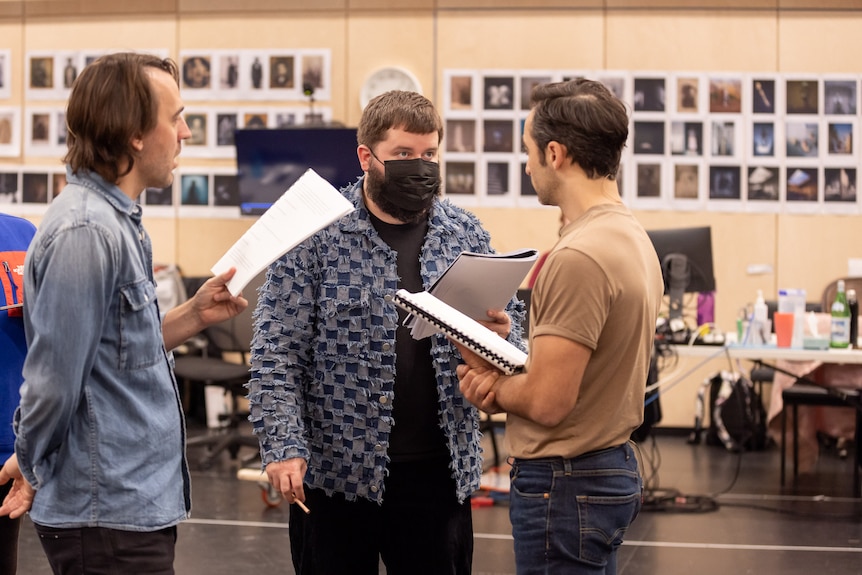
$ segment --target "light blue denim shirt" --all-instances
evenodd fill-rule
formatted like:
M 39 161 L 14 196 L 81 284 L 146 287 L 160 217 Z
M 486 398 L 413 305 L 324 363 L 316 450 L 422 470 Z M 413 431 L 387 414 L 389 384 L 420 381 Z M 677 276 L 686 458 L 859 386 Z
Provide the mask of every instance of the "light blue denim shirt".
M 152 250 L 149 236 L 141 224 L 141 206 L 93 173 L 66 173 L 69 185 L 53 200 L 30 247 L 25 264 L 25 327 L 29 350 L 25 365 L 20 407 L 16 415 L 16 450 L 23 475 L 37 490 L 30 514 L 33 522 L 52 527 L 95 526 L 136 531 L 151 531 L 170 526 L 187 517 L 190 509 L 190 481 L 184 452 L 185 430 L 178 389 L 172 372 L 172 357 L 164 348 L 152 270 Z
M 387 471 L 389 436 L 394 424 L 392 407 L 395 397 L 395 337 L 398 318 L 397 309 L 390 297 L 398 288 L 396 254 L 378 235 L 362 202 L 362 179 L 342 192 L 358 209 L 316 234 L 270 266 L 255 312 L 256 322 L 249 387 L 250 419 L 261 442 L 263 464 L 300 457 L 309 461 L 305 481 L 313 487 L 343 494 L 349 501 L 360 497 L 381 503 Z M 461 395 L 456 370 L 461 356 L 441 333 L 432 342 L 431 353 L 436 375 L 439 404 L 439 424 L 446 438 L 458 499 L 462 501 L 479 487 L 482 465 L 478 411 Z M 491 253 L 490 238 L 475 216 L 445 201 L 434 201 L 421 254 L 421 277 L 426 288 L 432 284 L 463 251 Z M 507 308 L 513 322 L 509 340 L 520 345 L 524 305 L 514 298 Z

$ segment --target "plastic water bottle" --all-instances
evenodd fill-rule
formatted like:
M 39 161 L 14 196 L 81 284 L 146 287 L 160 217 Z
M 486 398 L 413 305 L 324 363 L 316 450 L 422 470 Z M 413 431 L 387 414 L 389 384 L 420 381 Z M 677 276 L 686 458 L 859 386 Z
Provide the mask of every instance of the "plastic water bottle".
M 831 327 L 830 348 L 847 348 L 850 343 L 850 312 L 845 291 L 845 285 L 843 280 L 838 280 L 837 285 L 837 292 L 831 308 Z
M 753 315 L 751 327 L 751 334 L 750 343 L 753 345 L 763 345 L 769 343 L 770 339 L 770 331 L 768 325 L 768 309 L 763 297 L 762 290 L 757 290 L 757 298 L 753 310 Z

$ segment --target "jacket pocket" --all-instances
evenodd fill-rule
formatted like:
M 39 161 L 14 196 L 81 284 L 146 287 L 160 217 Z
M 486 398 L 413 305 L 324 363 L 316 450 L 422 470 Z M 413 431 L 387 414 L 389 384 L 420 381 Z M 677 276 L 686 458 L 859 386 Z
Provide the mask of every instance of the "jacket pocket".
M 121 294 L 119 368 L 123 370 L 140 369 L 154 365 L 164 357 L 160 320 L 157 307 L 157 300 L 154 286 L 149 280 L 145 279 L 120 287 Z

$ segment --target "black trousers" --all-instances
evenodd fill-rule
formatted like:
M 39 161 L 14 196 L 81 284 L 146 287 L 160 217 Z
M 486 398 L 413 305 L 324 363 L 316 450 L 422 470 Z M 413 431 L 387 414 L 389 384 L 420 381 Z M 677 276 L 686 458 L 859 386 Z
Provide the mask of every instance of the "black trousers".
M 137 532 L 103 528 L 55 528 L 34 524 L 42 546 L 55 575 L 118 575 L 129 574 L 174 575 L 173 567 L 177 528 L 172 527 L 152 532 Z
M 7 516 L 2 516 L 0 519 L 0 574 L 5 575 L 15 575 L 17 570 L 18 538 L 20 527 L 21 518 L 11 519 Z M 14 482 L 10 481 L 5 484 L 0 486 L 0 501 L 1 503 L 12 487 Z
M 449 460 L 389 464 L 382 506 L 363 498 L 347 502 L 341 493 L 329 498 L 322 490 L 306 488 L 306 503 L 312 512 L 307 515 L 294 504 L 290 511 L 290 536 L 292 559 L 297 575 L 377 575 L 381 558 L 389 575 L 468 575 L 471 571 L 473 548 L 472 513 L 469 498 L 459 505 L 455 493 L 455 485 L 448 468 Z

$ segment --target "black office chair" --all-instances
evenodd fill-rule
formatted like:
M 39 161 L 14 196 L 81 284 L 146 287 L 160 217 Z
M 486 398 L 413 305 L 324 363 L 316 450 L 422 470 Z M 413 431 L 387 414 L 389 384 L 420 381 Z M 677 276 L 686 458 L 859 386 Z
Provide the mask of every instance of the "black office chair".
M 203 469 L 209 467 L 222 452 L 227 450 L 232 459 L 236 459 L 242 446 L 259 449 L 259 441 L 254 435 L 241 433 L 239 427 L 248 414 L 240 410 L 240 399 L 246 395 L 245 385 L 249 379 L 249 358 L 253 327 L 252 314 L 257 304 L 259 288 L 265 280 L 265 271 L 253 279 L 242 291 L 249 304 L 243 312 L 231 319 L 209 327 L 202 332 L 205 341 L 200 354 L 191 353 L 175 357 L 175 375 L 189 385 L 196 384 L 221 386 L 230 398 L 230 413 L 224 415 L 225 425 L 217 430 L 188 440 L 186 445 L 190 448 L 204 447 L 207 451 L 198 462 Z M 239 353 L 243 363 L 228 361 L 223 358 L 226 353 Z M 244 465 L 259 455 L 256 450 L 252 455 L 243 460 Z

